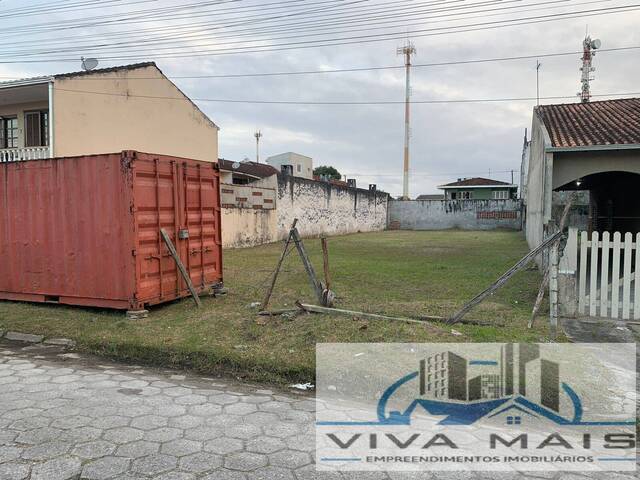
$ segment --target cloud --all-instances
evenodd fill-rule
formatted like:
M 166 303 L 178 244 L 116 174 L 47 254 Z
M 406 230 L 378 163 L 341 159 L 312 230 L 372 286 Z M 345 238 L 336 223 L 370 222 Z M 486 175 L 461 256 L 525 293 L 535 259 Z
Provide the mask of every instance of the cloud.
M 262 157 L 291 150 L 313 157 L 316 164 L 330 164 L 358 180 L 359 184 L 377 183 L 379 187 L 395 195 L 401 194 L 404 129 L 404 105 L 322 106 L 235 104 L 201 102 L 200 106 L 220 127 L 220 155 L 232 159 L 254 158 L 255 150 L 254 132 L 258 127 L 265 134 L 261 141 Z M 524 129 L 530 126 L 534 101 L 519 102 L 429 105 L 412 105 L 411 171 L 411 194 L 436 193 L 438 185 L 466 176 L 483 175 L 510 182 L 512 169 L 517 182 Z M 580 50 L 587 22 L 592 36 L 602 38 L 603 48 L 640 45 L 640 15 L 637 11 L 618 14 L 414 39 L 417 49 L 414 64 Z M 176 83 L 190 96 L 198 98 L 322 101 L 350 101 L 393 100 L 402 102 L 404 98 L 404 69 L 311 75 L 222 79 L 177 79 Z M 168 75 L 196 75 L 328 69 L 391 65 L 403 66 L 403 58 L 395 53 L 402 40 L 385 42 L 238 55 L 184 59 L 158 59 L 158 65 Z M 535 59 L 516 61 L 412 68 L 413 99 L 442 99 L 536 97 Z M 593 94 L 638 91 L 637 79 L 640 75 L 640 50 L 622 52 L 600 52 L 595 57 L 595 80 L 592 85 Z M 573 95 L 579 90 L 579 55 L 541 58 L 540 91 L 542 96 Z M 77 69 L 77 65 L 45 63 L 0 67 L 0 75 L 43 74 Z M 625 4 L 616 0 L 599 2 L 579 7 L 573 2 L 563 10 L 594 8 Z M 548 9 L 529 13 L 542 15 L 555 10 Z M 372 0 L 371 4 L 384 5 L 383 0 Z

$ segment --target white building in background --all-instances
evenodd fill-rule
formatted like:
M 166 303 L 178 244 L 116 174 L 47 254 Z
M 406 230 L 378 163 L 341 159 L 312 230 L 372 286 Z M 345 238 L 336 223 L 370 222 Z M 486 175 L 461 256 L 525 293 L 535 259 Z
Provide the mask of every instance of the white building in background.
M 286 165 L 291 167 L 290 175 L 309 179 L 313 179 L 313 158 L 292 152 L 284 153 L 268 157 L 266 162 L 280 171 L 283 171 L 282 167 Z

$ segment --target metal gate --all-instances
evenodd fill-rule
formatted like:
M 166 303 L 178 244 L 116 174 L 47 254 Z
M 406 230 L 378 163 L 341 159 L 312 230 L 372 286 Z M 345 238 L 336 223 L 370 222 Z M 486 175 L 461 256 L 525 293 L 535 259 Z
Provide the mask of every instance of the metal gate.
M 640 245 L 640 234 L 625 233 L 624 237 L 620 232 L 592 232 L 590 239 L 588 232 L 582 231 L 577 234 L 570 234 L 565 254 L 569 256 L 569 262 L 577 266 L 577 282 L 578 314 L 583 315 L 627 320 L 640 318 L 640 256 L 637 252 Z

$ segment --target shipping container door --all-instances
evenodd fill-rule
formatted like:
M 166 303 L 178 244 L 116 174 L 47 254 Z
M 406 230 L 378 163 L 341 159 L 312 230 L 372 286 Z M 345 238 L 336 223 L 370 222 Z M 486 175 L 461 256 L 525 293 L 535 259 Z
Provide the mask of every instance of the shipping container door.
M 190 162 L 182 165 L 183 193 L 183 225 L 187 232 L 185 240 L 181 245 L 186 259 L 186 265 L 195 288 L 204 288 L 210 286 L 221 279 L 221 255 L 220 251 L 221 241 L 218 173 L 214 165 L 201 162 Z
M 208 287 L 220 279 L 220 258 L 219 201 L 217 172 L 212 165 L 200 162 L 171 159 L 138 153 L 135 163 L 135 193 L 138 245 L 139 282 L 138 297 L 142 302 L 155 303 L 186 295 L 188 291 L 187 286 L 160 235 L 160 229 L 164 229 L 168 234 L 196 289 Z

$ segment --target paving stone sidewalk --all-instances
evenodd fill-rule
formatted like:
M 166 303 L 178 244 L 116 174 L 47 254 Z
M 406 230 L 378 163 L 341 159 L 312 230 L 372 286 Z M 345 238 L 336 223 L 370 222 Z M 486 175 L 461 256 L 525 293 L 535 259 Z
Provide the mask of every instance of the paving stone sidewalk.
M 314 466 L 314 398 L 307 394 L 295 394 L 229 380 L 193 376 L 185 373 L 117 364 L 74 353 L 67 353 L 59 346 L 14 344 L 0 340 L 0 480 L 65 480 L 70 479 L 103 480 L 112 479 L 217 480 L 408 479 L 476 479 L 555 478 L 566 480 L 593 478 L 631 480 L 631 475 L 604 474 L 598 477 L 578 474 L 544 474 L 520 475 L 492 473 L 480 475 L 474 474 L 417 473 L 412 475 L 352 473 L 345 475 L 317 473 Z

